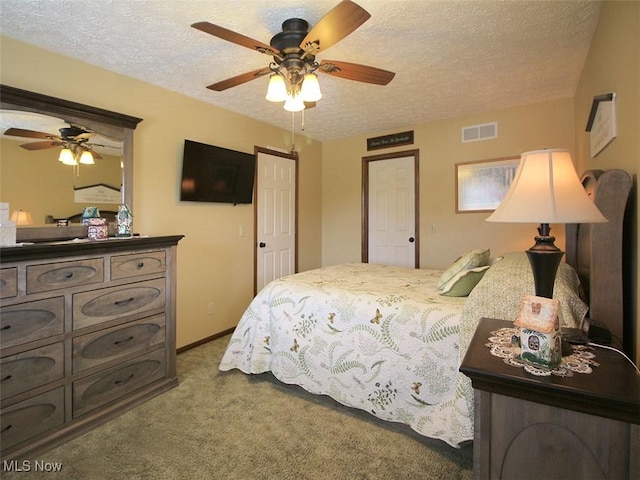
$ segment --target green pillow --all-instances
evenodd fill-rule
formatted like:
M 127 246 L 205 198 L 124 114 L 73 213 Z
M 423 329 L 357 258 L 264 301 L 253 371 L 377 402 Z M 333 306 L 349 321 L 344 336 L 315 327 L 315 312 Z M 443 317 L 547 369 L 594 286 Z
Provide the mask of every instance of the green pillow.
M 473 269 L 465 270 L 459 273 L 445 285 L 440 295 L 455 297 L 463 297 L 468 296 L 473 289 L 479 282 L 490 267 L 489 265 L 485 266 L 479 267 Z
M 475 249 L 468 252 L 453 262 L 443 273 L 440 278 L 438 285 L 438 289 L 443 289 L 446 284 L 462 271 L 488 265 L 490 257 L 490 249 Z

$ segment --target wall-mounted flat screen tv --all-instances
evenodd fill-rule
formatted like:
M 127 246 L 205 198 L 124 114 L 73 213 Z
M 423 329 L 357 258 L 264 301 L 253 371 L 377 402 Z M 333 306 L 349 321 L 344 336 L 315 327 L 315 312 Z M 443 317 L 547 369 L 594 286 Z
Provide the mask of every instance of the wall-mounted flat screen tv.
M 180 196 L 180 201 L 232 203 L 233 204 L 252 204 L 256 161 L 254 155 L 224 148 L 205 144 L 186 139 L 184 143 Z

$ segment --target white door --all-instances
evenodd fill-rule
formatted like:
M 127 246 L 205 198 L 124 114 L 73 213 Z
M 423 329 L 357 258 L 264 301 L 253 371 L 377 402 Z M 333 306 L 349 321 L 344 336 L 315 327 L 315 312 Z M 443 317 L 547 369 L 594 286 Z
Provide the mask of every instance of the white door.
M 268 151 L 257 149 L 256 206 L 256 260 L 255 287 L 256 293 L 272 280 L 295 273 L 296 265 L 296 178 L 297 161 L 295 157 Z
M 402 157 L 374 160 L 368 162 L 368 208 L 366 213 L 368 220 L 368 262 L 372 263 L 412 267 L 418 267 L 416 254 L 417 250 L 416 183 L 416 156 L 404 156 Z

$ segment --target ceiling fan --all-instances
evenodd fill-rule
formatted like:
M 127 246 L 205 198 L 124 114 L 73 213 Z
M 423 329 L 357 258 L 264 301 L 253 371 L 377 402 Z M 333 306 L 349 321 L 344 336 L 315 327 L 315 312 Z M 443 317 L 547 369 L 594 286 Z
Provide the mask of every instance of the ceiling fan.
M 16 128 L 9 128 L 4 133 L 5 135 L 26 138 L 41 139 L 45 141 L 24 143 L 19 146 L 30 151 L 46 149 L 56 147 L 62 147 L 59 160 L 63 163 L 70 165 L 77 165 L 78 163 L 93 164 L 93 160 L 103 158 L 92 147 L 105 147 L 103 145 L 88 143 L 89 139 L 96 134 L 77 125 L 69 124 L 68 127 L 59 128 L 60 135 L 55 135 L 26 129 Z
M 192 27 L 222 39 L 270 56 L 274 59 L 268 67 L 255 70 L 210 85 L 206 88 L 216 91 L 222 91 L 242 84 L 266 75 L 271 75 L 266 100 L 279 102 L 285 101 L 284 108 L 289 111 L 299 111 L 305 108 L 305 101 L 312 106 L 321 96 L 316 71 L 345 79 L 379 85 L 386 85 L 394 78 L 395 73 L 374 67 L 341 61 L 323 60 L 319 63 L 315 59 L 316 55 L 327 49 L 350 34 L 370 18 L 370 14 L 360 6 L 350 0 L 344 0 L 326 14 L 310 31 L 308 21 L 296 17 L 284 21 L 281 32 L 277 33 L 270 41 L 270 45 L 208 22 L 198 22 L 191 25 Z

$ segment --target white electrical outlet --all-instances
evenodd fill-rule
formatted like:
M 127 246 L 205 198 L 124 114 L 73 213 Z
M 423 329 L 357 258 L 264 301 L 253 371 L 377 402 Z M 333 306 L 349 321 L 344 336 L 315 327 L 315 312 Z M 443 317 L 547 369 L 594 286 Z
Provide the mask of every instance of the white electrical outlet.
M 208 315 L 213 315 L 215 311 L 214 308 L 214 303 L 212 302 L 211 301 L 208 305 Z

